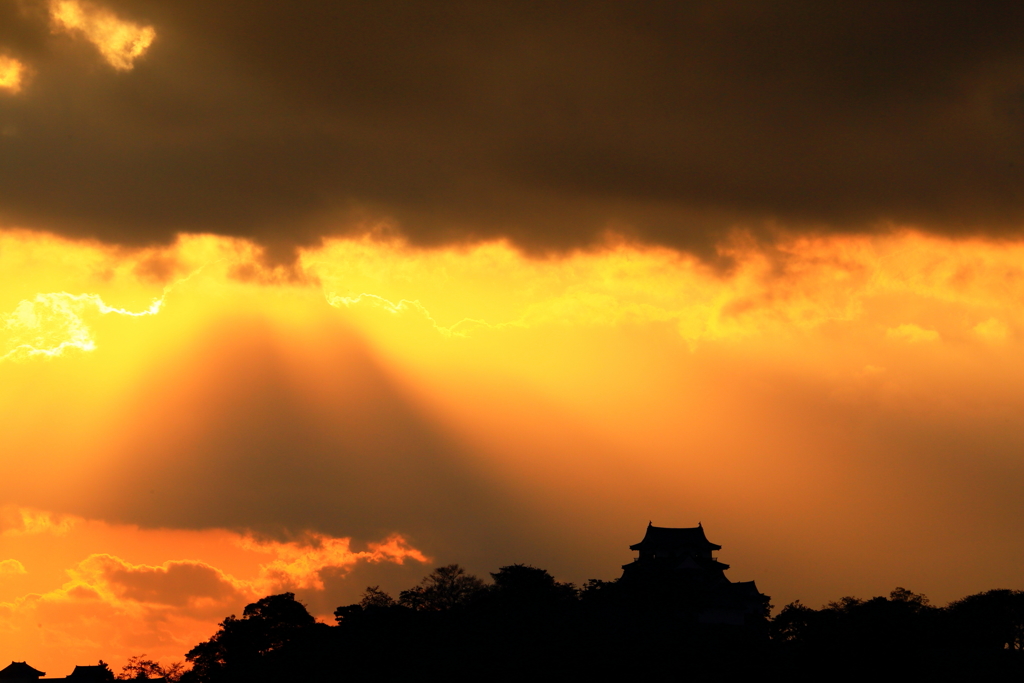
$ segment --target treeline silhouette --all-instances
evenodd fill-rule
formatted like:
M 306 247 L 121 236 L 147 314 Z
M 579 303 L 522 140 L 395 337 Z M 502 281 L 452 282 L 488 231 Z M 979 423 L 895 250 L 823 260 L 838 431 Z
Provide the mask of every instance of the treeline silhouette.
M 791 671 L 809 673 L 840 662 L 851 669 L 868 670 L 884 667 L 911 675 L 929 675 L 943 679 L 960 674 L 973 680 L 1011 674 L 1024 676 L 1024 591 L 992 590 L 959 599 L 942 608 L 932 606 L 926 596 L 897 587 L 888 597 L 875 597 L 868 600 L 846 597 L 815 610 L 797 602 L 785 606 L 769 625 L 770 643 L 777 661 L 786 664 Z
M 487 584 L 455 564 L 437 568 L 417 585 L 393 597 L 376 586 L 368 587 L 359 603 L 337 608 L 335 626 L 317 622 L 291 592 L 269 596 L 247 606 L 241 617 L 228 616 L 212 638 L 196 646 L 185 656 L 193 667 L 179 678 L 186 683 L 246 683 L 354 678 L 445 677 L 449 679 L 500 679 L 648 675 L 677 679 L 698 676 L 763 676 L 773 672 L 795 679 L 835 678 L 884 672 L 942 676 L 1021 675 L 1024 671 L 1024 591 L 996 590 L 969 596 L 942 608 L 932 606 L 926 597 L 898 587 L 888 596 L 864 600 L 848 597 L 815 610 L 795 601 L 771 619 L 769 605 L 742 624 L 702 624 L 701 592 L 681 588 L 679 582 L 651 582 L 641 585 L 593 580 L 581 587 L 557 581 L 544 569 L 518 564 L 501 567 Z

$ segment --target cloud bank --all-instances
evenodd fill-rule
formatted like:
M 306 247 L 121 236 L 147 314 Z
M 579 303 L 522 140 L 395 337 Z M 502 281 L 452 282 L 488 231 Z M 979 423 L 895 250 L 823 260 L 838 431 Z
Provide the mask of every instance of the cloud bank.
M 0 219 L 6 224 L 124 243 L 168 242 L 181 230 L 251 237 L 279 249 L 385 224 L 419 244 L 506 237 L 533 250 L 587 245 L 609 229 L 706 254 L 730 229 L 865 232 L 897 224 L 944 234 L 1018 235 L 1023 215 L 1024 144 L 1024 10 L 1011 2 L 966 6 L 905 1 L 834 6 L 810 2 L 623 3 L 595 2 L 570 6 L 460 2 L 438 6 L 409 2 L 198 2 L 25 0 L 0 7 L 0 80 L 9 92 L 0 123 Z M 26 64 L 36 74 L 28 87 L 19 87 L 16 64 Z
M 0 535 L 6 550 L 21 558 L 0 560 L 0 632 L 4 632 L 3 654 L 19 654 L 54 671 L 103 658 L 116 664 L 144 650 L 164 662 L 179 661 L 191 646 L 215 632 L 218 621 L 264 595 L 292 591 L 311 604 L 319 617 L 330 619 L 331 605 L 354 597 L 363 586 L 339 592 L 339 583 L 359 565 L 369 565 L 371 576 L 376 565 L 413 563 L 420 572 L 428 558 L 398 533 L 356 549 L 351 538 L 309 533 L 294 541 L 280 542 L 222 529 L 198 531 L 147 529 L 5 504 L 0 510 L 6 526 Z

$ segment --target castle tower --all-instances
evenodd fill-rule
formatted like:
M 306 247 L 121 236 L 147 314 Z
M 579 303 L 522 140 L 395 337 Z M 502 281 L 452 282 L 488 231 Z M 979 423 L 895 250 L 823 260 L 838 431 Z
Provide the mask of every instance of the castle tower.
M 699 612 L 699 622 L 742 625 L 751 618 L 768 617 L 769 597 L 759 592 L 754 581 L 732 583 L 723 573 L 730 567 L 712 555 L 722 547 L 708 540 L 701 524 L 696 527 L 684 528 L 656 527 L 649 523 L 644 538 L 629 548 L 638 552 L 638 558 L 622 567 L 623 573 L 618 583 L 640 590 L 658 589 L 658 594 L 666 595 L 661 589 L 668 588 L 670 594 L 685 596 L 684 601 Z
M 623 566 L 623 581 L 641 580 L 646 577 L 661 576 L 678 573 L 681 579 L 729 583 L 724 573 L 730 566 L 720 562 L 711 554 L 722 547 L 708 540 L 702 526 L 687 528 L 656 527 L 649 523 L 644 537 L 640 542 L 630 546 L 631 550 L 638 551 L 639 555 L 633 562 Z

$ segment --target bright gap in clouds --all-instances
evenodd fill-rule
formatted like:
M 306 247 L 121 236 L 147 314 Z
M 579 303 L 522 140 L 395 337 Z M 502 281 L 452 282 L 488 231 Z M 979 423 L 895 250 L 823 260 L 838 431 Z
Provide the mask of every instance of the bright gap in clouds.
M 864 309 L 870 302 L 902 299 L 970 309 L 964 322 L 934 319 L 937 311 L 916 310 L 934 327 L 896 316 L 899 305 L 876 311 L 886 339 L 911 342 L 934 341 L 946 336 L 995 342 L 1015 336 L 1022 321 L 1011 304 L 1019 269 L 1016 248 L 994 248 L 980 241 L 946 254 L 950 241 L 908 233 L 892 238 L 799 239 L 769 251 L 739 244 L 722 248 L 723 254 L 736 259 L 733 270 L 719 274 L 695 258 L 670 249 L 620 244 L 543 260 L 527 259 L 503 241 L 456 249 L 416 249 L 402 243 L 360 239 L 328 241 L 322 249 L 304 251 L 300 263 L 308 282 L 320 284 L 326 304 L 348 310 L 367 310 L 420 321 L 443 337 L 470 337 L 507 330 L 566 325 L 612 327 L 649 324 L 670 325 L 691 348 L 700 343 L 779 338 L 844 322 L 849 330 L 861 329 L 872 315 Z M 312 291 L 312 286 L 296 286 L 280 268 L 268 270 L 260 264 L 258 248 L 244 242 L 205 237 L 185 238 L 172 248 L 142 250 L 119 264 L 121 288 L 155 262 L 169 279 L 158 295 L 132 307 L 115 306 L 94 292 L 34 292 L 3 313 L 0 361 L 93 350 L 96 344 L 88 321 L 100 316 L 155 316 L 175 289 L 197 276 L 201 287 L 255 291 Z M 111 270 L 113 256 L 93 251 Z M 371 328 L 379 325 L 363 315 Z
M 777 606 L 798 598 L 813 606 L 849 593 L 869 597 L 903 585 L 941 602 L 1013 582 L 1024 559 L 1021 441 L 1016 419 L 1024 407 L 1021 344 L 1024 244 L 932 238 L 915 233 L 788 240 L 765 248 L 739 238 L 721 248 L 735 263 L 723 273 L 675 250 L 621 242 L 537 260 L 501 242 L 433 249 L 365 238 L 334 240 L 302 253 L 297 274 L 265 266 L 252 242 L 186 235 L 173 245 L 132 251 L 9 230 L 0 234 L 0 379 L 0 429 L 6 444 L 0 498 L 26 507 L 67 513 L 146 538 L 176 537 L 175 546 L 148 544 L 141 555 L 99 533 L 84 537 L 41 584 L 33 557 L 53 551 L 41 534 L 23 536 L 21 550 L 0 555 L 6 577 L 9 602 L 58 590 L 108 611 L 103 594 L 143 596 L 160 577 L 174 575 L 206 597 L 202 620 L 162 623 L 160 652 L 184 653 L 254 594 L 278 585 L 300 586 L 319 615 L 355 599 L 366 585 L 408 588 L 426 572 L 421 558 L 464 564 L 479 576 L 515 561 L 546 567 L 562 580 L 613 579 L 647 522 L 681 527 L 703 521 L 739 580 L 755 579 Z M 159 651 L 110 620 L 91 657 Z M 334 575 L 336 552 L 373 554 Z M 212 537 L 230 540 L 230 554 L 206 553 Z M 131 588 L 107 586 L 109 576 L 131 577 Z M 27 344 L 53 353 L 11 352 Z

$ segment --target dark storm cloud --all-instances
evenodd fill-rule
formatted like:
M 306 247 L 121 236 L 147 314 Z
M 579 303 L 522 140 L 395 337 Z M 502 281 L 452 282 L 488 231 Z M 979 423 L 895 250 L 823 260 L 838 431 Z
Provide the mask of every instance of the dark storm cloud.
M 612 224 L 657 241 L 702 250 L 732 224 L 772 221 L 818 229 L 859 230 L 892 220 L 943 232 L 1016 232 L 1024 214 L 1022 145 L 1024 134 L 1024 7 L 1018 3 L 411 3 L 109 0 L 103 4 L 125 19 L 156 27 L 157 39 L 131 72 L 116 72 L 88 42 L 48 31 L 44 4 L 0 1 L 0 49 L 28 63 L 34 75 L 22 94 L 0 100 L 0 219 L 7 223 L 133 243 L 169 239 L 177 231 L 214 231 L 288 245 L 388 216 L 418 242 L 506 235 L 534 248 L 583 244 Z

